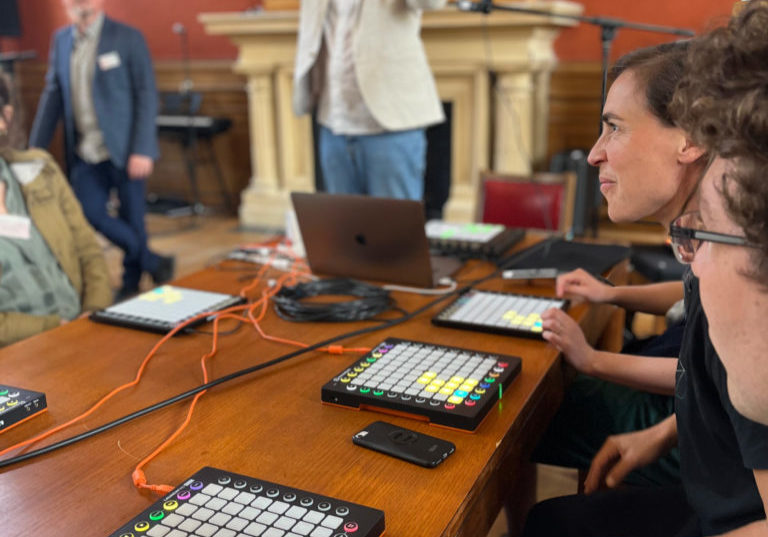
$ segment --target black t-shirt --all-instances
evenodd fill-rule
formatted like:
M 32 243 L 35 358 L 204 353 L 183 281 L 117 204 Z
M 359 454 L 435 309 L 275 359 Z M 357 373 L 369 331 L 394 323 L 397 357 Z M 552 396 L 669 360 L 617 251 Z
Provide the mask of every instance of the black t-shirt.
M 753 469 L 768 469 L 768 428 L 744 417 L 735 410 L 728 396 L 725 370 L 708 336 L 708 325 L 700 300 L 698 279 L 688 270 L 684 277 L 686 312 L 686 324 L 677 375 L 675 404 L 676 408 L 682 479 L 690 504 L 701 519 L 701 527 L 705 535 L 717 534 L 732 530 L 765 517 L 763 504 L 754 479 Z

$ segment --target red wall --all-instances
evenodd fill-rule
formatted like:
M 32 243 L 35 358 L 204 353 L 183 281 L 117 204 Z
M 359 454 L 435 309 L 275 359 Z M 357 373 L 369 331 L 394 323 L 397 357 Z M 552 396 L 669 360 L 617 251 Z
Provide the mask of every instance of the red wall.
M 227 59 L 236 57 L 236 48 L 225 38 L 207 36 L 195 16 L 200 12 L 225 11 L 241 11 L 255 4 L 255 0 L 106 0 L 106 11 L 115 18 L 140 28 L 147 39 L 154 59 L 169 60 L 181 58 L 180 38 L 170 30 L 175 21 L 183 23 L 188 29 L 192 59 Z M 608 0 L 583 0 L 584 15 L 607 16 L 635 22 L 689 28 L 699 32 L 728 16 L 735 0 L 647 0 L 639 2 Z M 34 49 L 41 59 L 46 58 L 53 30 L 67 22 L 60 0 L 18 0 L 24 35 L 19 39 L 4 39 L 0 42 L 3 51 Z M 576 28 L 564 30 L 556 45 L 558 56 L 565 61 L 598 61 L 601 53 L 599 29 L 583 24 Z M 637 47 L 673 39 L 673 36 L 624 29 L 619 31 L 613 48 L 612 59 Z

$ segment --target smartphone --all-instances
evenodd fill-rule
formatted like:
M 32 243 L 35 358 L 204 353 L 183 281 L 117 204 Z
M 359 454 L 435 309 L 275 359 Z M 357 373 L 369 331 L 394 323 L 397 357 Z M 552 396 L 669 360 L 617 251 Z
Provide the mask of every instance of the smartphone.
M 434 468 L 455 451 L 455 445 L 451 442 L 407 429 L 386 422 L 378 421 L 372 423 L 354 435 L 352 439 L 355 444 L 377 451 L 429 468 Z
M 533 268 L 531 269 L 524 269 L 504 270 L 502 273 L 502 278 L 510 280 L 529 279 L 555 279 L 558 275 L 558 269 L 554 268 Z

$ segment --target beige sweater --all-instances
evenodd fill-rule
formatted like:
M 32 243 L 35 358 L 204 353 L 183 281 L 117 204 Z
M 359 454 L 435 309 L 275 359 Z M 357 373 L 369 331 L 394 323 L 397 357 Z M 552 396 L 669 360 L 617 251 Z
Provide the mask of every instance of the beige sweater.
M 89 311 L 105 307 L 112 302 L 112 293 L 110 288 L 106 262 L 93 230 L 86 220 L 79 203 L 59 167 L 47 152 L 40 150 L 16 151 L 5 148 L 0 154 L 9 164 L 30 161 L 44 161 L 45 165 L 36 178 L 26 185 L 21 186 L 30 217 L 51 249 L 54 255 L 80 297 L 83 311 Z M 15 312 L 0 312 L 0 347 L 60 325 L 60 319 L 57 315 L 38 316 Z

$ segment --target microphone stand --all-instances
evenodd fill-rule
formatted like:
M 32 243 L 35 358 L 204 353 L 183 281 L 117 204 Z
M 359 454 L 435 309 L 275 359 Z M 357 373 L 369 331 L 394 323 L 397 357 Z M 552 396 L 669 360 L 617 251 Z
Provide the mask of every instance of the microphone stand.
M 457 7 L 463 11 L 474 11 L 483 13 L 487 15 L 496 10 L 561 18 L 587 23 L 601 28 L 602 57 L 601 62 L 601 103 L 598 133 L 602 134 L 602 114 L 606 99 L 608 67 L 613 42 L 619 29 L 624 28 L 636 30 L 677 35 L 683 37 L 691 37 L 696 34 L 691 30 L 657 25 L 630 22 L 615 18 L 564 14 L 556 14 L 549 11 L 495 3 L 491 0 L 483 0 L 476 2 L 465 0 L 458 0 Z M 592 210 L 591 221 L 592 235 L 597 237 L 597 218 L 596 211 Z
M 602 62 L 601 112 L 605 102 L 607 87 L 607 74 L 612 44 L 619 29 L 624 28 L 659 33 L 664 33 L 686 37 L 691 37 L 696 34 L 690 30 L 664 26 L 630 22 L 615 18 L 577 15 L 554 13 L 548 11 L 502 4 L 497 4 L 487 0 L 476 2 L 460 0 L 457 4 L 460 10 L 469 11 L 477 11 L 488 15 L 494 10 L 498 10 L 551 17 L 562 18 L 587 23 L 601 28 Z
M 197 154 L 197 134 L 194 122 L 194 96 L 192 92 L 194 84 L 191 78 L 189 44 L 187 30 L 180 22 L 173 26 L 173 31 L 179 35 L 182 55 L 182 61 L 184 73 L 184 78 L 180 85 L 180 91 L 182 106 L 186 113 L 187 119 L 187 165 L 192 191 L 193 199 L 192 211 L 194 215 L 204 214 L 205 209 L 200 199 L 196 170 Z

